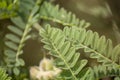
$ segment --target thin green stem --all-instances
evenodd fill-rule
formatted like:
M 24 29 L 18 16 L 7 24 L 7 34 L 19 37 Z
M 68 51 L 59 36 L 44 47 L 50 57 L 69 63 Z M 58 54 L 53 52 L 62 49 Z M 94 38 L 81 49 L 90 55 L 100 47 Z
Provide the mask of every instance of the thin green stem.
M 58 50 L 54 45 L 51 41 L 51 43 L 56 52 L 64 62 L 67 67 L 70 71 L 72 75 L 74 78 L 74 80 L 78 80 L 71 69 L 69 65 L 68 65 L 66 60 L 65 59 Z
M 23 48 L 23 43 L 25 42 L 27 34 L 28 34 L 30 28 L 34 23 L 33 24 L 32 19 L 34 16 L 31 10 L 30 16 L 28 18 L 28 22 L 27 22 L 22 36 L 17 50 L 16 57 L 16 63 L 18 59 L 18 58 L 21 53 L 21 49 Z M 37 1 L 34 7 L 37 5 L 38 5 L 38 1 Z M 14 0 L 14 4 L 15 3 L 19 0 Z M 43 0 L 41 0 L 41 1 L 42 1 Z M 40 4 L 39 5 L 40 7 Z M 34 8 L 33 7 L 33 9 L 34 9 Z M 37 28 L 38 28 L 38 27 L 37 26 Z
M 86 48 L 90 49 L 91 52 L 93 52 L 98 55 L 105 59 L 106 61 L 114 64 L 120 66 L 119 64 L 118 64 L 112 60 L 108 58 L 103 55 L 101 55 L 103 54 L 93 49 L 92 48 L 85 45 L 84 44 L 79 42 L 80 41 L 74 40 L 76 41 L 72 40 L 66 39 L 72 42 L 74 42 L 78 43 L 81 47 L 85 49 Z
M 41 24 L 40 26 L 39 23 L 35 23 L 34 25 L 33 23 L 33 27 L 38 31 L 42 28 Z
M 42 16 L 39 18 L 46 20 L 52 21 L 63 25 L 64 26 L 77 26 L 69 23 L 62 22 L 61 20 L 49 17 L 43 16 Z
M 31 25 L 29 23 L 31 16 L 30 16 L 28 20 L 28 22 L 25 27 L 25 29 L 20 42 L 18 47 L 16 57 L 16 61 L 18 60 L 18 56 L 22 53 L 20 52 L 23 46 L 22 44 L 23 44 L 28 33 L 29 29 Z
M 23 45 L 22 45 L 26 39 L 26 37 L 28 33 L 30 28 L 33 24 L 31 24 L 32 22 L 33 15 L 31 11 L 29 18 L 28 16 L 28 22 L 27 22 L 22 36 L 17 50 L 16 57 L 16 62 L 18 60 L 18 56 L 22 53 L 20 52 L 23 47 Z
M 120 66 L 112 60 L 104 56 L 100 53 L 89 47 L 82 44 L 80 44 L 83 48 L 87 48 L 91 50 L 91 52 L 93 52 L 100 56 L 109 62 L 113 63 L 114 64 Z
M 27 24 L 25 30 L 21 39 L 20 44 L 17 51 L 16 57 L 17 59 L 21 50 L 22 46 L 21 43 L 22 45 L 28 32 L 28 30 L 30 26 L 31 25 Z

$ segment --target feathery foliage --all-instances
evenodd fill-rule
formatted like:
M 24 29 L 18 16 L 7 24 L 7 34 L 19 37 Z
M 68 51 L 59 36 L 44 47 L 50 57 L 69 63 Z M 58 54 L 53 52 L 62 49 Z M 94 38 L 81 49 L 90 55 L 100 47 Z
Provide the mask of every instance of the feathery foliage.
M 60 8 L 59 5 L 54 6 L 50 3 L 48 2 L 44 2 L 41 7 L 40 10 L 40 18 L 44 20 L 48 20 L 61 24 L 65 26 L 75 26 L 79 27 L 86 28 L 90 26 L 90 23 L 89 23 L 84 20 L 80 20 L 75 16 L 76 15 L 71 13 L 71 12 L 66 13 L 68 12 L 63 8 Z
M 5 58 L 5 60 L 4 58 L 7 67 L 10 68 L 14 68 L 13 70 L 16 75 L 20 74 L 19 73 L 19 69 L 16 68 L 17 67 L 25 65 L 24 64 L 24 63 L 23 59 L 19 58 L 19 55 L 23 53 L 23 50 L 22 49 L 24 45 L 24 43 L 27 39 L 26 36 L 23 36 L 25 28 L 25 26 L 24 22 L 22 22 L 21 18 L 15 18 L 13 19 L 12 19 L 17 26 L 11 26 L 13 25 L 8 26 L 8 29 L 12 32 L 7 34 L 6 33 L 5 39 L 6 39 L 5 43 L 6 47 L 4 52 Z M 18 24 L 16 23 L 20 23 Z
M 106 40 L 107 39 L 103 36 L 99 37 L 98 33 L 97 32 L 93 32 L 90 30 L 86 31 L 85 29 L 74 27 L 69 28 L 67 27 L 64 28 L 63 31 L 59 29 L 53 28 L 48 27 L 50 26 L 46 26 L 46 29 L 41 29 L 40 31 L 40 35 L 43 37 L 42 42 L 46 44 L 45 45 L 44 48 L 48 49 L 53 56 L 57 57 L 56 61 L 57 65 L 60 65 L 63 67 L 68 69 L 69 68 L 65 65 L 70 66 L 70 70 L 68 71 L 72 71 L 71 67 L 72 65 L 74 69 L 79 70 L 79 69 L 82 65 L 78 67 L 77 69 L 76 64 L 77 66 L 79 62 L 79 60 L 76 62 L 73 61 L 76 61 L 77 57 L 79 57 L 79 55 L 76 55 L 81 53 L 75 53 L 76 51 L 80 49 L 84 49 L 84 52 L 88 53 L 89 51 L 90 55 L 90 58 L 96 58 L 98 62 L 100 62 L 105 65 L 101 68 L 102 67 L 96 67 L 100 69 L 97 70 L 100 71 L 102 68 L 105 69 L 103 73 L 103 71 L 100 72 L 105 76 L 111 76 L 111 71 L 114 75 L 118 76 L 119 74 L 119 63 L 116 63 L 120 60 L 118 59 L 119 53 L 119 45 L 114 48 L 113 49 L 112 43 L 110 39 Z M 107 67 L 106 70 L 104 66 L 108 66 L 111 70 L 107 73 Z M 86 61 L 86 60 L 81 60 L 82 63 L 85 67 Z M 95 72 L 98 74 L 97 78 L 101 78 L 99 72 Z M 72 64 L 71 59 L 76 65 Z M 69 64 L 69 60 L 71 65 L 68 65 Z M 95 71 L 97 71 L 96 68 L 95 69 L 94 67 Z M 80 71 L 76 73 L 79 74 Z M 63 72 L 65 73 L 64 75 L 68 73 Z M 113 52 L 114 54 L 114 55 L 112 54 Z M 64 65 L 66 66 L 62 66 L 63 65 Z M 116 71 L 115 73 L 113 72 Z M 73 78 L 76 79 L 78 78 Z
M 7 75 L 5 70 L 2 68 L 0 68 L 0 80 L 11 80 L 11 77 L 7 77 L 9 76 Z
M 116 76 L 120 76 L 120 68 L 119 68 L 115 66 L 111 66 L 99 65 L 100 66 L 95 66 L 93 67 L 93 71 L 95 78 L 95 79 L 99 79 L 107 76 L 115 77 Z
M 22 47 L 23 48 L 25 44 L 25 41 L 29 39 L 30 37 L 31 36 L 27 34 L 31 31 L 32 27 L 31 27 L 33 23 L 34 23 L 36 22 L 38 17 L 39 17 L 39 15 L 35 15 L 36 11 L 37 12 L 39 8 L 38 6 L 35 6 L 31 12 L 31 13 L 28 19 L 28 22 L 25 24 L 20 17 L 15 18 L 11 18 L 12 22 L 17 26 L 8 26 L 8 28 L 11 32 L 12 33 L 8 33 L 5 37 L 6 39 L 5 44 L 7 48 L 6 47 L 4 52 L 5 58 L 5 63 L 6 63 L 8 68 L 12 68 L 14 73 L 14 74 L 18 75 L 20 71 L 19 70 L 17 67 L 22 66 L 24 66 L 24 60 L 21 58 L 18 57 L 23 53 Z
M 13 7 L 15 6 L 14 2 L 13 4 L 11 0 L 8 1 L 4 0 L 0 0 L 0 19 L 9 18 L 16 15 L 16 12 L 15 11 L 17 7 Z
M 71 28 L 65 27 L 64 30 L 63 30 L 66 36 L 67 40 L 71 41 L 76 48 L 77 49 L 84 49 L 84 52 L 91 53 L 90 56 L 90 58 L 95 58 L 99 61 L 97 62 L 101 62 L 105 65 L 109 65 L 107 64 L 119 66 L 118 60 L 119 62 L 119 57 L 118 57 L 120 54 L 120 46 L 118 45 L 114 48 L 113 49 L 112 42 L 109 38 L 108 40 L 104 37 L 106 36 L 102 36 L 100 37 L 97 32 L 94 32 L 90 30 L 87 31 L 84 29 L 77 28 L 73 27 Z
M 41 29 L 40 31 L 40 35 L 43 37 L 42 42 L 46 44 L 44 47 L 45 48 L 49 50 L 51 55 L 57 58 L 56 61 L 56 65 L 62 68 L 63 70 L 64 68 L 62 75 L 62 77 L 64 77 L 69 80 L 78 80 L 84 78 L 83 80 L 87 80 L 85 76 L 84 75 L 82 76 L 79 75 L 78 77 L 78 74 L 82 74 L 86 73 L 87 76 L 89 73 L 89 68 L 87 71 L 87 68 L 84 72 L 80 73 L 81 71 L 87 63 L 87 60 L 79 60 L 80 54 L 81 53 L 76 52 L 76 50 L 74 46 L 71 45 L 73 44 L 69 41 L 66 41 L 66 38 L 64 34 L 61 30 L 52 28 L 50 26 L 46 26 L 46 29 Z
M 42 22 L 47 21 L 48 24 L 52 24 L 49 21 L 60 24 L 64 26 L 63 30 L 57 28 L 53 28 L 49 25 L 46 26 L 42 28 L 38 26 L 36 28 L 39 32 L 40 38 L 40 40 L 42 36 L 42 41 L 45 45 L 43 47 L 49 51 L 50 56 L 53 56 L 55 65 L 62 70 L 61 74 L 57 77 L 57 79 L 70 80 L 97 80 L 107 76 L 114 77 L 114 80 L 120 80 L 120 45 L 113 47 L 112 41 L 104 36 L 99 36 L 99 34 L 90 30 L 87 31 L 86 28 L 89 27 L 90 23 L 89 23 L 84 20 L 79 20 L 75 15 L 70 12 L 67 12 L 64 8 L 60 8 L 59 5 L 54 5 L 49 2 L 43 0 L 39 0 L 35 3 L 36 0 L 0 0 L 0 19 L 4 19 L 9 18 L 13 23 L 13 25 L 10 25 L 6 28 L 8 28 L 9 33 L 6 34 L 4 40 L 5 38 L 4 44 L 5 42 L 4 53 L 4 66 L 9 75 L 15 75 L 14 77 L 18 76 L 19 75 L 21 66 L 24 66 L 25 64 L 24 60 L 19 56 L 24 53 L 23 52 L 23 48 L 25 44 L 26 41 L 31 37 L 30 32 L 33 28 L 31 27 L 35 24 L 33 23 L 38 23 L 39 19 L 42 26 Z M 90 62 L 86 59 L 82 59 L 80 55 L 80 54 L 81 49 L 83 53 L 88 54 L 89 54 L 88 57 L 92 59 L 96 59 L 99 65 L 99 66 L 89 66 L 86 64 Z M 3 69 L 0 68 L 0 80 L 10 80 L 10 79 Z M 37 70 L 36 67 L 35 70 Z

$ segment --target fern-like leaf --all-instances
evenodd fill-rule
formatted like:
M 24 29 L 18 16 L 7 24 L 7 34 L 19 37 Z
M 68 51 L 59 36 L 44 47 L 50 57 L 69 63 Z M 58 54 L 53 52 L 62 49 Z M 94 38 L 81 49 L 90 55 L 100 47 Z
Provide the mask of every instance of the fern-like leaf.
M 59 29 L 55 28 L 51 28 L 50 26 L 46 26 L 46 29 L 41 29 L 40 31 L 40 35 L 43 37 L 42 42 L 46 44 L 45 45 L 44 48 L 49 50 L 50 51 L 50 55 L 54 56 L 55 58 L 56 56 L 56 60 L 55 61 L 57 62 L 55 62 L 57 66 L 63 69 L 64 69 L 61 75 L 63 76 L 61 77 L 65 77 L 68 80 L 86 80 L 86 77 L 84 76 L 85 75 L 81 76 L 78 74 L 82 74 L 86 73 L 87 76 L 90 72 L 89 69 L 85 69 L 87 70 L 82 69 L 85 68 L 83 67 L 87 64 L 87 60 L 79 60 L 80 54 L 81 53 L 76 52 L 76 50 L 74 46 L 71 45 L 73 44 L 69 41 L 66 41 L 66 38 L 63 32 Z M 81 71 L 83 70 L 84 70 L 85 71 Z
M 7 75 L 6 72 L 3 68 L 0 68 L 0 80 L 11 80 L 11 77 L 8 77 L 8 73 Z
M 33 23 L 34 23 L 39 19 L 37 19 L 39 15 L 35 15 L 39 8 L 39 7 L 40 6 L 36 5 L 31 12 L 30 16 L 29 14 L 28 23 L 27 21 L 26 25 L 20 17 L 12 18 L 11 17 L 12 22 L 17 26 L 8 26 L 9 31 L 10 31 L 12 32 L 8 34 L 5 36 L 6 42 L 5 40 L 5 44 L 7 48 L 5 48 L 5 53 L 4 51 L 5 58 L 5 62 L 7 66 L 8 67 L 14 70 L 12 71 L 17 75 L 18 75 L 20 71 L 19 71 L 18 67 L 20 66 L 24 66 L 24 60 L 21 58 L 18 57 L 23 53 L 22 47 L 23 48 L 25 44 L 25 41 L 29 39 L 30 37 L 31 36 L 27 34 L 31 31 L 32 27 L 31 27 Z
M 46 30 L 42 29 L 40 32 L 40 35 L 43 37 L 42 42 L 43 42 L 47 45 L 43 46 L 50 51 L 53 56 L 57 57 L 56 62 L 57 60 L 57 65 L 64 67 L 64 69 L 68 69 L 68 67 L 63 65 L 66 65 L 66 63 L 71 62 L 71 63 L 72 65 L 67 64 L 70 68 L 73 67 L 76 69 L 77 69 L 75 65 L 75 64 L 79 64 L 79 60 L 78 62 L 75 62 L 77 60 L 74 60 L 79 58 L 76 58 L 80 56 L 75 53 L 75 51 L 79 49 L 84 49 L 84 52 L 89 53 L 90 53 L 90 58 L 96 58 L 98 62 L 101 62 L 104 66 L 94 68 L 94 69 L 98 68 L 98 72 L 96 72 L 98 76 L 94 77 L 97 78 L 101 77 L 101 74 L 103 74 L 103 76 L 119 75 L 119 66 L 120 66 L 118 62 L 119 62 L 119 57 L 118 57 L 120 54 L 120 46 L 118 45 L 115 47 L 112 46 L 112 42 L 109 38 L 108 40 L 103 36 L 100 37 L 97 32 L 93 32 L 90 30 L 87 31 L 84 29 L 79 28 L 75 27 L 69 27 L 71 28 L 66 27 L 62 30 L 64 31 L 54 28 L 50 28 L 48 25 Z M 99 71 L 101 70 L 101 72 L 99 75 Z M 110 70 L 106 70 L 109 68 Z M 74 62 L 72 63 L 71 61 L 72 61 Z M 74 56 L 77 55 L 76 57 Z M 101 69 L 103 68 L 104 70 Z M 106 72 L 108 71 L 108 73 Z M 84 64 L 84 61 L 83 62 Z M 104 67 L 105 66 L 107 67 Z M 112 73 L 114 74 L 111 74 Z
M 84 52 L 91 53 L 90 56 L 91 58 L 95 58 L 99 61 L 97 62 L 101 62 L 105 65 L 106 65 L 110 64 L 115 66 L 119 66 L 119 57 L 118 57 L 120 54 L 120 45 L 118 45 L 114 48 L 113 49 L 112 42 L 109 38 L 108 40 L 104 37 L 106 36 L 102 36 L 100 37 L 97 32 L 94 32 L 90 30 L 86 31 L 85 29 L 81 29 L 76 27 L 77 28 L 73 27 L 71 28 L 65 27 L 64 30 L 64 32 L 66 36 L 67 40 L 71 41 L 76 48 L 77 49 L 84 49 Z
M 70 12 L 66 13 L 68 12 L 63 8 L 59 8 L 59 6 L 58 5 L 54 6 L 50 3 L 48 2 L 43 2 L 45 3 L 41 6 L 40 13 L 40 18 L 45 20 L 49 20 L 55 22 L 56 22 L 65 26 L 76 26 L 80 27 L 84 28 L 82 27 L 86 28 L 91 24 L 87 22 L 84 21 L 86 20 L 80 20 L 77 18 L 76 18 L 75 14 L 73 14 Z
M 112 77 L 118 76 L 116 77 L 120 76 L 120 68 L 113 66 L 115 67 L 111 66 L 99 65 L 100 66 L 95 66 L 93 67 L 93 71 L 95 79 L 102 79 L 102 78 L 107 76 Z
M 23 36 L 23 35 L 25 32 L 25 24 L 26 23 L 22 22 L 21 18 L 15 18 L 13 19 L 12 19 L 15 24 L 16 24 L 18 25 L 16 26 L 10 26 L 12 25 L 8 26 L 9 31 L 11 31 L 11 33 L 6 34 L 5 39 L 6 39 L 5 43 L 6 47 L 4 52 L 5 58 L 6 59 L 4 59 L 6 64 L 8 68 L 14 68 L 13 70 L 17 75 L 19 72 L 17 68 L 15 67 L 23 66 L 24 64 L 24 60 L 20 58 L 19 59 L 19 55 L 23 53 L 23 50 L 22 49 L 24 45 L 24 42 L 28 39 L 26 37 L 28 36 Z M 18 73 L 16 73 L 16 69 L 17 71 Z M 18 22 L 20 24 L 17 24 Z

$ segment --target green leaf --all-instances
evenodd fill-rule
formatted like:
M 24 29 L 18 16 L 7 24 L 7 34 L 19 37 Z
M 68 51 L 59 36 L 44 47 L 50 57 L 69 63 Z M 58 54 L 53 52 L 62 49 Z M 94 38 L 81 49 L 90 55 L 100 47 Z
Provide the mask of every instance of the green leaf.
M 120 80 L 120 77 L 115 77 L 115 79 L 113 80 Z
M 14 58 L 16 57 L 16 53 L 14 51 L 7 49 L 9 50 L 5 50 L 5 52 L 4 52 L 6 56 L 8 56 Z
M 97 54 L 93 53 L 91 53 L 90 57 L 93 58 L 99 58 L 99 56 Z
M 8 77 L 8 73 L 7 75 L 5 69 L 1 68 L 0 69 L 0 80 L 11 80 L 11 77 Z
M 15 18 L 11 18 L 12 22 L 21 29 L 25 29 L 25 24 L 22 19 L 21 17 L 13 17 Z
M 70 42 L 65 42 L 60 51 L 61 54 L 64 55 L 65 55 L 70 48 Z
M 80 62 L 80 66 L 75 70 L 74 74 L 79 74 L 79 73 L 87 63 L 87 60 L 81 60 Z
M 17 45 L 15 43 L 8 41 L 4 43 L 6 44 L 5 45 L 10 48 L 14 50 L 17 50 Z
M 39 7 L 37 4 L 32 10 L 31 12 L 31 16 L 34 16 L 37 11 L 38 11 Z
M 20 70 L 19 69 L 15 67 L 13 70 L 13 72 L 15 75 L 19 75 L 20 74 Z
M 112 51 L 112 58 L 114 61 L 118 61 L 119 56 L 118 58 L 119 55 L 120 57 L 120 45 L 117 45 Z
M 5 37 L 5 38 L 10 40 L 16 43 L 19 43 L 20 41 L 19 37 L 18 37 L 15 35 L 11 34 L 7 34 Z
M 23 31 L 18 28 L 14 26 L 10 26 L 12 25 L 8 26 L 8 29 L 12 32 L 20 36 L 23 34 Z
M 25 65 L 25 63 L 23 59 L 19 59 L 20 65 L 23 66 Z

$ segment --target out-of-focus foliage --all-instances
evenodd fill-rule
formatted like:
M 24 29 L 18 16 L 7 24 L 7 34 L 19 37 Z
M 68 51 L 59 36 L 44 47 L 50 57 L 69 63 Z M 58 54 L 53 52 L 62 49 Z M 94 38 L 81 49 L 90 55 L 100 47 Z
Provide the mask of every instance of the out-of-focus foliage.
M 98 65 L 100 66 L 97 66 L 93 67 L 93 71 L 94 71 L 95 78 L 99 78 L 98 77 L 100 78 L 108 76 L 117 76 L 115 75 L 119 76 L 120 72 L 120 68 L 112 66 Z M 119 78 L 120 77 L 116 78 L 115 80 Z M 114 73 L 113 74 L 113 72 L 114 72 Z
M 75 15 L 75 14 L 70 13 L 72 12 L 68 12 L 63 8 L 59 8 L 59 5 L 54 6 L 52 5 L 50 4 L 52 3 L 45 2 L 42 6 L 40 10 L 40 18 L 46 20 L 53 20 L 51 21 L 59 23 L 65 26 L 76 26 L 86 28 L 91 24 L 87 22 L 85 22 L 85 20 L 79 20 Z
M 87 30 L 88 26 L 89 28 L 90 23 L 83 20 L 78 19 L 72 12 L 68 12 L 63 8 L 59 7 L 59 5 L 54 5 L 47 0 L 0 0 L 0 18 L 1 20 L 5 19 L 9 19 L 11 23 L 7 25 L 5 29 L 8 32 L 6 32 L 4 37 L 1 32 L 1 34 L 3 39 L 0 39 L 0 42 L 3 42 L 0 54 L 3 59 L 1 59 L 1 61 L 0 66 L 4 67 L 9 75 L 15 80 L 22 80 L 31 79 L 27 76 L 29 75 L 27 66 L 25 64 L 24 59 L 20 56 L 24 53 L 24 49 L 27 40 L 31 39 L 31 33 L 37 36 L 39 38 L 34 38 L 39 41 L 44 43 L 45 52 L 48 52 L 49 57 L 53 57 L 52 68 L 50 63 L 50 67 L 52 69 L 48 69 L 49 62 L 48 65 L 45 60 L 40 63 L 40 67 L 35 67 L 31 70 L 35 72 L 36 75 L 33 75 L 39 80 L 43 79 L 66 80 L 96 80 L 101 79 L 104 77 L 114 77 L 114 80 L 119 80 L 120 72 L 120 57 L 119 59 L 120 53 L 120 45 L 118 45 L 114 47 L 112 41 L 104 36 L 99 36 L 98 32 L 94 32 L 91 30 Z M 107 15 L 104 9 L 100 8 L 99 10 L 95 9 L 94 11 L 89 11 L 88 9 L 88 13 L 89 13 L 96 16 L 99 15 L 99 11 L 100 9 Z M 91 64 L 88 59 L 81 56 L 84 55 L 86 57 L 86 53 L 88 58 L 97 60 L 95 64 L 91 66 L 90 66 L 86 64 Z M 46 71 L 48 70 L 52 70 L 57 71 L 56 69 L 60 70 L 60 74 L 59 76 L 55 73 L 52 71 Z M 1 77 L 5 75 L 3 71 L 0 75 Z M 52 26 L 53 24 L 57 26 L 53 27 Z M 33 54 L 37 57 L 37 56 L 34 52 Z M 41 47 L 43 44 L 41 43 Z M 49 74 L 49 76 L 47 75 L 45 74 Z M 31 51 L 31 49 L 28 50 Z M 60 28 L 57 27 L 59 26 Z
M 6 34 L 5 39 L 6 39 L 5 41 L 6 49 L 5 47 L 4 52 L 5 58 L 4 58 L 6 65 L 7 68 L 13 69 L 13 71 L 8 72 L 11 73 L 13 72 L 15 75 L 19 75 L 20 71 L 19 71 L 18 67 L 23 66 L 25 65 L 24 60 L 21 58 L 18 57 L 23 53 L 23 48 L 25 44 L 25 43 L 31 36 L 27 34 L 31 31 L 32 27 L 31 29 L 32 24 L 36 22 L 38 17 L 39 17 L 39 15 L 35 15 L 35 14 L 39 8 L 37 5 L 36 5 L 31 12 L 29 16 L 28 21 L 27 23 L 24 23 L 22 19 L 20 17 L 12 18 L 11 19 L 12 21 L 16 26 L 9 25 L 8 28 L 11 32 L 11 33 Z
M 11 80 L 11 77 L 8 77 L 8 73 L 7 75 L 5 69 L 1 68 L 0 69 L 0 80 Z
M 8 0 L 0 0 L 0 19 L 9 18 L 15 16 L 16 14 L 15 9 L 16 11 L 17 6 L 13 3 L 12 2 L 11 0 L 7 1 Z

